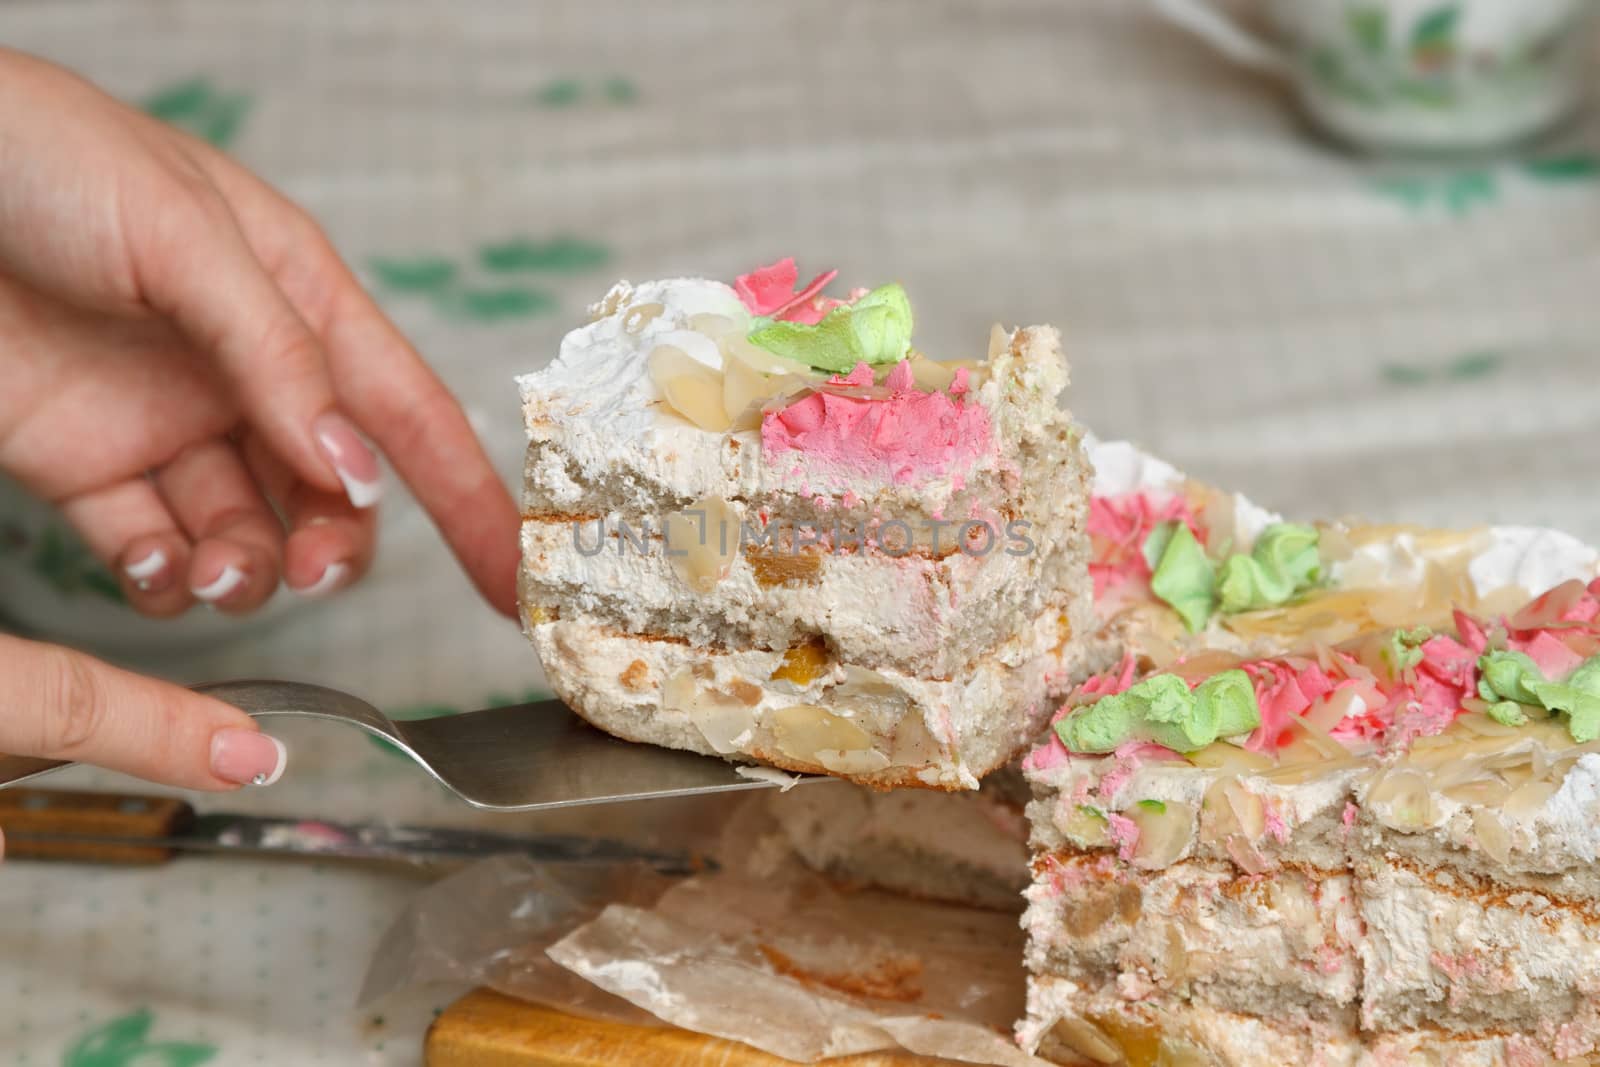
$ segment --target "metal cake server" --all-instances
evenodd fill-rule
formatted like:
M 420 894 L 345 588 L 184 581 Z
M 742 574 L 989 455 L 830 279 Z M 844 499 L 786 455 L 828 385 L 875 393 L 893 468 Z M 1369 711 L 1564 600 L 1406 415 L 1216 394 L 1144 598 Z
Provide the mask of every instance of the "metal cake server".
M 735 765 L 714 757 L 620 740 L 589 726 L 560 702 L 553 700 L 417 721 L 395 722 L 364 700 L 326 687 L 279 681 L 238 681 L 195 686 L 195 690 L 236 706 L 258 719 L 291 716 L 349 723 L 391 743 L 469 805 L 484 810 L 519 811 L 769 787 L 774 781 L 740 775 Z M 0 788 L 69 765 L 65 762 L 0 755 Z

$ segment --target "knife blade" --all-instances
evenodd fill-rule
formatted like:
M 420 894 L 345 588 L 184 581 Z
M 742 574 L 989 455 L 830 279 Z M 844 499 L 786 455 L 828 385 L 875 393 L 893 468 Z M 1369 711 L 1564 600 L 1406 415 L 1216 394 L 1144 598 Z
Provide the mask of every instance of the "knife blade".
M 12 788 L 0 792 L 0 832 L 4 833 L 6 858 L 61 859 L 123 864 L 162 863 L 178 852 L 232 853 L 423 864 L 464 860 L 505 853 L 520 853 L 541 862 L 576 863 L 642 862 L 668 875 L 707 869 L 710 861 L 686 852 L 653 849 L 610 839 L 571 834 L 517 834 L 455 828 L 353 823 L 215 812 L 200 814 L 181 799 L 170 797 Z

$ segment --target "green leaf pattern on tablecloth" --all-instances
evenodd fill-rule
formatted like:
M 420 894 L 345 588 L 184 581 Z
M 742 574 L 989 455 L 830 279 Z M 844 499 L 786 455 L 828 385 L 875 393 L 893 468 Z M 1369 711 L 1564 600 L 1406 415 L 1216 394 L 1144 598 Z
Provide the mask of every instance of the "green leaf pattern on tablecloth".
M 1507 359 L 1503 353 L 1492 350 L 1482 350 L 1464 354 L 1439 367 L 1430 367 L 1407 363 L 1390 363 L 1382 366 L 1381 373 L 1385 381 L 1396 386 L 1420 386 L 1438 382 L 1464 382 L 1493 376 L 1504 368 Z
M 639 95 L 638 87 L 632 80 L 619 75 L 596 79 L 580 78 L 568 76 L 554 78 L 537 87 L 532 94 L 533 101 L 541 107 L 552 109 L 563 109 L 594 102 L 612 106 L 626 106 L 637 102 Z
M 563 236 L 541 242 L 520 238 L 485 245 L 479 250 L 478 259 L 484 269 L 495 273 L 528 272 L 576 273 L 605 267 L 610 258 L 610 252 L 604 245 Z
M 156 91 L 142 102 L 143 109 L 155 117 L 184 129 L 219 147 L 226 148 L 235 138 L 253 103 L 249 93 L 220 90 L 206 76 L 197 76 Z
M 198 1067 L 214 1058 L 218 1051 L 215 1045 L 195 1042 L 151 1041 L 149 1036 L 154 1024 L 154 1015 L 149 1009 L 142 1009 L 97 1026 L 80 1036 L 63 1054 L 62 1067 Z
M 370 265 L 380 284 L 386 288 L 394 291 L 427 293 L 452 284 L 458 273 L 456 264 L 447 259 L 433 256 L 423 256 L 410 259 L 398 258 L 374 258 Z
M 560 235 L 542 241 L 520 236 L 486 243 L 476 250 L 468 270 L 447 255 L 375 256 L 367 262 L 378 287 L 395 296 L 426 297 L 440 316 L 454 321 L 491 324 L 503 321 L 558 314 L 562 307 L 558 296 L 547 287 L 503 280 L 502 276 L 515 274 L 576 275 L 603 268 L 612 258 L 608 246 L 591 241 Z M 491 283 L 473 279 L 476 272 L 496 276 Z
M 1435 176 L 1403 177 L 1382 179 L 1374 185 L 1379 193 L 1394 198 L 1416 212 L 1438 207 L 1451 216 L 1462 217 L 1479 204 L 1495 201 L 1500 194 L 1499 184 L 1493 172 L 1482 170 L 1468 170 Z
M 1536 157 L 1496 170 L 1477 168 L 1431 174 L 1382 178 L 1373 183 L 1373 187 L 1379 194 L 1393 199 L 1418 213 L 1439 209 L 1450 216 L 1463 217 L 1477 207 L 1501 201 L 1508 184 L 1519 178 L 1534 186 L 1543 186 L 1593 182 L 1600 179 L 1600 156 L 1587 152 L 1573 152 Z

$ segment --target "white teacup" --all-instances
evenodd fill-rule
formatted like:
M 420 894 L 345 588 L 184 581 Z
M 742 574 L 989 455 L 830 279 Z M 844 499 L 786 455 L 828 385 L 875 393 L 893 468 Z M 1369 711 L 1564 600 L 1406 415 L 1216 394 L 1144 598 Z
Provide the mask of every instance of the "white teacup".
M 1310 117 L 1336 136 L 1363 148 L 1431 153 L 1475 152 L 1504 146 L 1535 136 L 1570 115 L 1584 97 L 1591 57 L 1596 0 L 1265 0 L 1280 40 L 1267 41 L 1241 27 L 1208 0 L 1150 0 L 1159 12 L 1200 36 L 1234 60 L 1276 72 L 1291 81 Z

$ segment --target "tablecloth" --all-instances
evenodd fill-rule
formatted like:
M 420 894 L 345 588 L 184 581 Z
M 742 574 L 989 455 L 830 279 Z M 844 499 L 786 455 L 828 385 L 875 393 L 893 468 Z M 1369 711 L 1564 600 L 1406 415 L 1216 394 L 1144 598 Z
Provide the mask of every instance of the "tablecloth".
M 1271 79 L 1231 67 L 1130 0 L 819 0 L 801 5 L 699 0 L 647 5 L 616 0 L 343 0 L 12 0 L 0 5 L 0 41 L 71 65 L 115 93 L 228 149 L 314 212 L 395 319 L 463 399 L 501 471 L 514 482 L 523 446 L 512 375 L 539 366 L 614 277 L 724 276 L 791 254 L 808 270 L 839 267 L 847 285 L 903 281 L 917 308 L 919 345 L 944 359 L 980 355 L 990 323 L 1056 322 L 1073 360 L 1072 409 L 1102 436 L 1129 436 L 1188 470 L 1288 514 L 1453 524 L 1550 524 L 1600 542 L 1595 430 L 1600 404 L 1600 127 L 1590 118 L 1510 160 L 1420 165 L 1357 160 L 1310 136 Z M 149 871 L 9 863 L 0 869 L 0 1064 L 418 1064 L 420 1033 L 449 991 L 358 1012 L 353 997 L 376 938 L 418 882 L 401 874 L 298 863 L 188 857 Z M 479 706 L 543 691 L 539 668 L 516 629 L 482 607 L 419 515 L 395 492 L 380 563 L 362 588 L 232 642 L 137 664 L 180 679 L 275 674 L 337 685 L 406 715 Z M 202 807 L 525 828 L 561 820 L 473 816 L 391 753 L 335 727 L 290 727 L 291 770 L 278 786 L 195 802 Z M 77 768 L 49 784 L 125 789 L 127 780 Z M 620 808 L 593 819 L 623 825 L 636 817 Z

